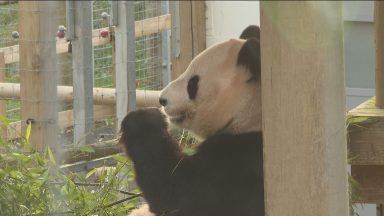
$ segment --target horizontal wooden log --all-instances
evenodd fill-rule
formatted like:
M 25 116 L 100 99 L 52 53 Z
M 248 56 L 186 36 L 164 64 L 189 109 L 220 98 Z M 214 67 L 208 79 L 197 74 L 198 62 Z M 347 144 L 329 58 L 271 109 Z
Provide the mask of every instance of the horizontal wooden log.
M 61 164 L 70 164 L 75 163 L 81 161 L 87 161 L 119 153 L 123 152 L 124 149 L 121 145 L 117 144 L 118 140 L 111 140 L 105 142 L 93 144 L 89 145 L 89 146 L 93 148 L 94 152 L 90 152 L 90 153 L 81 151 L 81 147 L 73 147 L 71 146 L 62 150 L 60 154 L 60 158 L 62 158 Z
M 351 165 L 351 173 L 354 178 L 359 184 L 357 194 L 361 199 L 358 203 L 374 203 L 372 204 L 380 203 L 384 203 L 384 165 Z
M 351 161 L 351 165 L 384 165 L 384 109 L 380 109 L 376 108 L 375 103 L 375 98 L 373 97 L 352 110 L 348 114 L 347 122 L 348 128 L 348 145 L 352 160 Z
M 0 0 L 0 5 L 4 5 L 17 3 L 19 1 L 15 0 Z
M 94 100 L 94 104 L 101 105 L 115 105 L 116 101 L 116 92 L 115 88 L 94 88 L 93 91 Z M 136 90 L 137 105 L 138 107 L 159 106 L 158 100 L 160 92 L 152 90 Z M 20 99 L 20 83 L 0 83 L 0 99 Z M 73 86 L 57 86 L 58 94 L 58 100 L 66 102 L 73 102 Z
M 115 110 L 113 106 L 98 105 L 94 105 L 94 120 L 97 121 L 102 120 L 115 115 Z M 58 124 L 60 128 L 67 128 L 73 126 L 73 110 L 66 110 L 68 111 L 63 111 L 58 113 Z M 21 130 L 22 127 L 25 122 L 18 121 L 10 124 L 7 131 L 7 139 L 10 140 L 18 138 L 24 135 Z
M 166 31 L 171 29 L 171 14 L 161 15 L 163 16 L 154 17 L 138 21 L 135 22 L 135 37 L 139 37 L 161 32 Z M 0 48 L 0 52 L 5 52 L 5 64 L 9 64 L 14 63 L 19 61 L 19 45 L 16 45 L 8 47 Z M 110 38 L 104 38 L 100 37 L 100 32 L 106 28 L 99 28 L 101 29 L 96 29 L 92 31 L 92 46 L 98 46 L 110 43 Z M 57 54 L 68 53 L 68 43 L 65 38 L 62 39 L 57 39 L 56 46 L 56 50 Z M 115 28 L 110 28 L 113 30 Z M 118 35 L 115 36 L 118 37 Z

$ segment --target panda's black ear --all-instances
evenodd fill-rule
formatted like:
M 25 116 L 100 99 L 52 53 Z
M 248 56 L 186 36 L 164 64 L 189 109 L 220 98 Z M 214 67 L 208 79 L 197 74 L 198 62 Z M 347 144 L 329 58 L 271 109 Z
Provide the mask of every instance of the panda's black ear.
M 259 27 L 254 25 L 251 25 L 249 26 L 245 29 L 243 31 L 240 36 L 240 39 L 245 39 L 256 38 L 260 40 L 260 29 Z
M 239 52 L 237 60 L 237 65 L 246 67 L 250 72 L 252 76 L 248 81 L 255 81 L 260 80 L 261 74 L 261 62 L 260 47 L 260 43 L 259 39 L 253 38 L 246 40 Z

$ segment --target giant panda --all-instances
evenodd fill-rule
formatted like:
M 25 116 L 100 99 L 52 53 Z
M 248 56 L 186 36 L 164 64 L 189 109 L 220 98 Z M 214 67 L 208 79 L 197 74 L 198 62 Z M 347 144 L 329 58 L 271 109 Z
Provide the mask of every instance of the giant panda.
M 148 204 L 132 212 L 132 216 L 264 216 L 263 156 L 261 122 L 260 37 L 260 29 L 256 26 L 249 26 L 242 33 L 239 39 L 232 39 L 215 45 L 207 49 L 194 58 L 184 73 L 161 91 L 159 102 L 163 107 L 163 112 L 156 108 L 148 108 L 130 112 L 124 119 L 121 126 L 121 136 L 120 141 L 125 147 L 128 156 L 132 159 L 136 174 L 136 180 Z M 179 143 L 172 138 L 167 131 L 169 123 L 188 130 L 204 140 L 198 147 L 194 155 L 184 155 Z

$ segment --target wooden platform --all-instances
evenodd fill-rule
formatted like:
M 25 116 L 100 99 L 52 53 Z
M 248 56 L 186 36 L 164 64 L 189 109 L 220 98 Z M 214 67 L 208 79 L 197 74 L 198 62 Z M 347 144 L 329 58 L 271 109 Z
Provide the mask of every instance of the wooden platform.
M 373 97 L 349 112 L 347 116 L 348 146 L 351 159 L 350 163 L 352 166 L 351 170 L 352 176 L 360 183 L 360 195 L 365 203 L 384 203 L 384 109 L 379 109 L 375 107 L 375 98 Z

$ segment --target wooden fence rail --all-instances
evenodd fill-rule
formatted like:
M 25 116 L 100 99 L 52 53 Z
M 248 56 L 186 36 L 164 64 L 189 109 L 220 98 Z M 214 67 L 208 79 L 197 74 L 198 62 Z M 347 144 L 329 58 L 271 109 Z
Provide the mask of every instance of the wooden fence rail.
M 157 33 L 171 29 L 171 15 L 169 14 L 160 16 L 146 19 L 135 22 L 135 37 L 139 37 L 146 36 L 152 34 Z M 14 63 L 19 61 L 19 45 L 15 45 L 7 47 L 0 48 L 0 52 L 4 52 L 5 64 L 9 64 Z M 92 30 L 92 46 L 98 46 L 110 43 L 110 38 L 104 38 L 100 37 L 100 33 L 104 28 L 99 29 Z M 57 54 L 68 53 L 68 44 L 65 39 L 58 39 L 56 43 L 56 50 Z M 110 28 L 114 31 L 114 27 Z
M 93 88 L 93 100 L 94 104 L 101 105 L 116 105 L 116 92 L 115 88 Z M 160 91 L 150 90 L 136 90 L 137 100 L 137 104 L 139 107 L 150 106 L 159 106 L 158 99 Z M 2 98 L 3 99 L 20 99 L 20 83 L 0 83 L 0 102 Z M 69 102 L 73 102 L 73 86 L 57 86 L 57 90 L 58 92 L 57 97 L 58 101 Z

